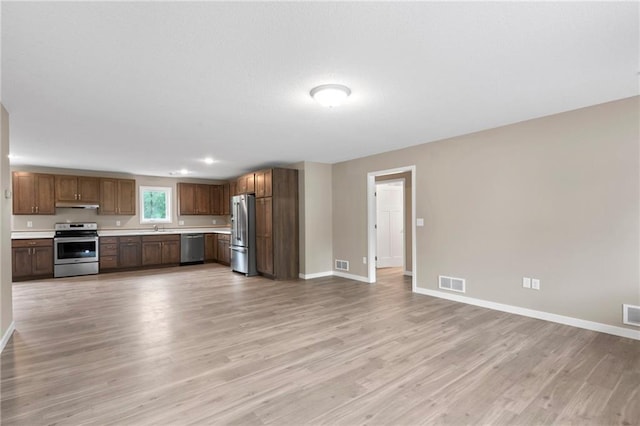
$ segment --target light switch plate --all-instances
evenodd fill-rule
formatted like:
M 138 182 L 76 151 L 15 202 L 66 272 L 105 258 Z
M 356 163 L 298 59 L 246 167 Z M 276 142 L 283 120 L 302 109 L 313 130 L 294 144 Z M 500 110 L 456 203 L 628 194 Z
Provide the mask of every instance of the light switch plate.
M 538 279 L 533 278 L 531 281 L 531 285 L 532 289 L 539 290 L 540 290 L 540 280 Z
M 531 288 L 531 279 L 527 277 L 523 277 L 522 282 L 523 289 L 524 288 Z
M 27 226 L 28 228 L 32 228 L 33 226 L 33 225 L 32 221 L 27 221 Z

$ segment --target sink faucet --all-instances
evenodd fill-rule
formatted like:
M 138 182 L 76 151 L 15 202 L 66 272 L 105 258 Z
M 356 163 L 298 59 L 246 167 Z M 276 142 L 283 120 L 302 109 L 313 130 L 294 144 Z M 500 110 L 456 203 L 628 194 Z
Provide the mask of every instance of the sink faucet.
M 158 225 L 153 225 L 153 227 L 154 231 L 158 231 Z

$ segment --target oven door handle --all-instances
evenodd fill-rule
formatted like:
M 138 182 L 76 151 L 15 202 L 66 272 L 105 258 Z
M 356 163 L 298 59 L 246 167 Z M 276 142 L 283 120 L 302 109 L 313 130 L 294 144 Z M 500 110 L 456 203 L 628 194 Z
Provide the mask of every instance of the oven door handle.
M 92 241 L 98 242 L 98 237 L 57 237 L 53 239 L 55 243 L 62 242 L 94 242 Z

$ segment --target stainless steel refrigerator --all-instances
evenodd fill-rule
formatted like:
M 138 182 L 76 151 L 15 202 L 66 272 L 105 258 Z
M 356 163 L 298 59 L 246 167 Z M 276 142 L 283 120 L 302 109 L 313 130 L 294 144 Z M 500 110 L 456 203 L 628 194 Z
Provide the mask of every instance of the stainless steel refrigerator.
M 255 196 L 246 194 L 232 197 L 231 214 L 231 266 L 232 270 L 242 273 L 248 276 L 257 275 L 256 262 L 256 240 L 255 217 Z

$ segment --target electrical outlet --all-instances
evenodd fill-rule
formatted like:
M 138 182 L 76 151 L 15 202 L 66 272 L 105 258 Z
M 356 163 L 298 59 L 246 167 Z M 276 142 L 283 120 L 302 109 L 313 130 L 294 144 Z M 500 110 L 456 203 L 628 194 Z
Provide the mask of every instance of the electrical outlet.
M 27 226 L 28 228 L 32 228 L 33 226 L 33 225 L 32 221 L 27 221 Z
M 531 281 L 531 285 L 532 289 L 536 290 L 540 290 L 540 280 L 538 279 L 533 278 Z
M 183 220 L 179 220 L 179 225 L 184 225 L 184 221 Z
M 531 278 L 525 277 L 523 277 L 522 282 L 522 287 L 525 288 L 531 288 Z
M 116 226 L 121 226 L 121 221 L 119 220 L 116 221 Z
M 215 224 L 213 225 L 217 224 L 217 220 L 215 219 L 213 219 L 212 222 L 212 224 Z
M 362 261 L 363 259 L 363 264 L 367 264 L 367 257 L 363 257 L 363 258 Z
M 425 226 L 424 225 L 424 218 L 417 218 L 416 221 L 416 226 L 421 227 Z

